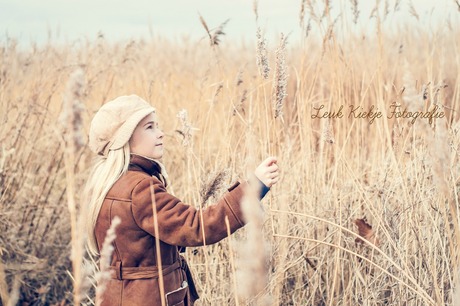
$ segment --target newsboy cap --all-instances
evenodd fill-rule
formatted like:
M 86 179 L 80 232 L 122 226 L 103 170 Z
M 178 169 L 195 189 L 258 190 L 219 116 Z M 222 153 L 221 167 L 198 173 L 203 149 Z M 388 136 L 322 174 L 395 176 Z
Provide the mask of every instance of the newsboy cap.
M 92 151 L 100 155 L 106 156 L 110 150 L 116 150 L 122 148 L 129 140 L 132 134 L 140 121 L 148 115 L 155 112 L 155 108 L 137 95 L 128 95 L 126 96 L 121 96 L 104 104 L 97 112 L 93 118 L 90 126 L 89 137 L 89 146 Z

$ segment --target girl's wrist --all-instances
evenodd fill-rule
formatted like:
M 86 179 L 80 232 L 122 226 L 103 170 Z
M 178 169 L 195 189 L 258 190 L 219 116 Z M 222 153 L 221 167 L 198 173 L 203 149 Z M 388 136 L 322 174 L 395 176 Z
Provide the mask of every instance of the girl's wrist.
M 257 191 L 257 195 L 259 198 L 259 200 L 262 200 L 268 192 L 269 190 L 270 192 L 270 187 L 266 186 L 254 173 L 248 180 L 248 182 L 250 185 L 255 187 Z

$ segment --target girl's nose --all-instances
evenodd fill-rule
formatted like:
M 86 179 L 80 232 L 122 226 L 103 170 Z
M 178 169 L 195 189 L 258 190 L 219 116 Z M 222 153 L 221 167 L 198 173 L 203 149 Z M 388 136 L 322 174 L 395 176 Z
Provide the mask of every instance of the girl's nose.
M 163 138 L 164 134 L 165 133 L 161 130 L 159 130 L 159 134 L 158 137 L 159 139 Z

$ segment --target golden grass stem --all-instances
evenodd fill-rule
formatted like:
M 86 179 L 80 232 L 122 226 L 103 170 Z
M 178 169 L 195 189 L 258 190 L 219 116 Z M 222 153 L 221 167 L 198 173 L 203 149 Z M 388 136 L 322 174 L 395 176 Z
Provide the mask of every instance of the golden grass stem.
M 5 269 L 3 264 L 1 260 L 0 261 L 0 300 L 4 305 L 8 305 L 9 300 L 10 298 L 8 290 L 8 286 L 6 282 L 6 278 Z
M 153 215 L 154 230 L 155 238 L 155 244 L 157 264 L 159 275 L 159 282 L 161 301 L 161 306 L 166 306 L 165 295 L 164 280 L 162 264 L 161 251 L 159 232 L 158 221 L 157 210 L 154 191 L 152 183 L 150 182 L 151 201 L 152 205 Z
M 237 283 L 236 271 L 235 266 L 234 257 L 231 239 L 231 233 L 229 221 L 227 215 L 225 218 L 225 222 L 227 230 L 227 233 L 228 237 L 227 237 L 229 249 L 229 255 L 232 272 L 233 287 L 235 303 L 236 306 L 239 306 L 238 290 Z
M 411 276 L 393 260 L 385 253 L 378 247 L 365 239 L 362 241 L 368 246 L 375 250 L 380 254 L 398 270 L 420 291 L 413 291 L 416 292 L 420 292 L 425 299 L 431 302 L 434 306 L 435 302 L 428 295 L 420 286 L 415 279 Z M 356 233 L 342 226 L 335 223 L 322 218 L 317 217 L 302 213 L 292 212 L 280 210 L 271 209 L 271 212 L 275 212 L 279 213 L 297 215 L 324 222 L 330 225 L 332 225 L 342 230 L 343 231 L 352 235 L 356 238 L 360 238 L 359 234 Z M 297 238 L 308 241 L 315 241 L 324 244 L 329 244 L 317 240 L 300 237 Z M 337 247 L 351 254 L 357 254 L 344 248 L 337 245 Z M 405 283 L 407 287 L 413 288 L 412 287 Z M 371 262 L 368 258 L 366 261 Z M 376 264 L 372 262 L 373 265 L 377 266 Z M 390 274 L 386 270 L 385 273 Z M 286 236 L 287 239 L 291 237 Z M 378 266 L 381 270 L 382 268 Z M 276 234 L 274 235 L 280 236 Z
M 274 234 L 274 237 L 294 239 L 298 239 L 310 242 L 314 242 L 316 243 L 325 245 L 339 249 L 365 261 L 377 268 L 390 277 L 394 279 L 405 286 L 410 290 L 424 299 L 424 301 L 431 305 L 436 305 L 435 301 L 429 296 L 427 294 L 418 284 L 414 283 L 415 288 L 410 285 L 398 277 L 394 275 L 389 272 L 384 268 L 378 265 L 366 257 L 345 248 L 341 246 L 323 241 L 320 240 L 307 238 L 288 235 Z

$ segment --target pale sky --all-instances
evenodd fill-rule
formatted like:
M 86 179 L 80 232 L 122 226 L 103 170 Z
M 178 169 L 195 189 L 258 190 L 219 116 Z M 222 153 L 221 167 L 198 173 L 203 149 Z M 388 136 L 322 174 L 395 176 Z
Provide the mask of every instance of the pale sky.
M 256 27 L 252 0 L 129 0 L 6 0 L 0 0 L 0 44 L 10 37 L 17 38 L 20 44 L 26 45 L 33 41 L 41 43 L 47 41 L 48 33 L 52 33 L 52 41 L 70 42 L 83 38 L 95 39 L 100 32 L 110 41 L 125 39 L 150 38 L 149 26 L 155 36 L 166 36 L 179 39 L 183 34 L 197 40 L 206 35 L 199 21 L 198 13 L 204 17 L 210 28 L 216 27 L 225 20 L 230 19 L 223 31 L 227 34 L 223 39 L 228 41 L 237 40 L 251 40 L 255 38 Z M 454 25 L 460 26 L 460 13 L 454 0 L 412 0 L 413 5 L 421 19 L 418 20 L 409 13 L 411 0 L 400 0 L 399 11 L 394 13 L 395 0 L 388 0 L 390 12 L 385 23 L 387 27 L 391 28 L 402 22 L 429 29 L 438 24 L 445 26 L 448 20 Z M 258 0 L 259 24 L 266 32 L 268 37 L 282 33 L 291 33 L 291 37 L 300 37 L 299 16 L 301 0 Z M 360 22 L 356 29 L 371 27 L 372 20 L 368 17 L 377 0 L 359 0 Z M 352 14 L 349 0 L 331 0 L 334 16 L 340 12 L 351 18 Z M 311 1 L 317 5 L 319 13 L 321 10 L 322 0 Z M 381 0 L 380 10 L 383 11 L 385 1 Z

